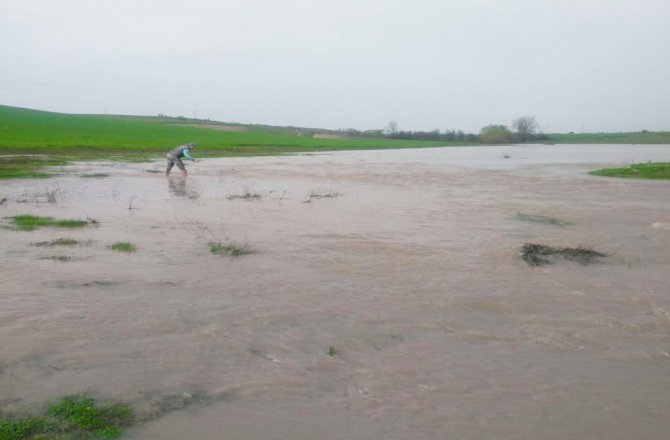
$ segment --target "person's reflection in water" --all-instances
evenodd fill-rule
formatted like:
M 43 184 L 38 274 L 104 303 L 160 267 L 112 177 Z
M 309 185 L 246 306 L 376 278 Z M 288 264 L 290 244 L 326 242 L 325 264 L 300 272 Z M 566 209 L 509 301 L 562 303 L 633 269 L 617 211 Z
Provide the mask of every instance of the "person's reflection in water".
M 197 187 L 197 182 L 192 180 L 192 178 L 190 182 L 187 181 L 187 177 L 183 176 L 169 176 L 167 180 L 168 180 L 168 189 L 170 193 L 178 197 L 185 197 L 191 199 L 199 199 L 202 188 Z
M 179 197 L 186 197 L 188 196 L 186 188 L 186 177 L 182 176 L 178 177 L 168 177 L 169 192 Z

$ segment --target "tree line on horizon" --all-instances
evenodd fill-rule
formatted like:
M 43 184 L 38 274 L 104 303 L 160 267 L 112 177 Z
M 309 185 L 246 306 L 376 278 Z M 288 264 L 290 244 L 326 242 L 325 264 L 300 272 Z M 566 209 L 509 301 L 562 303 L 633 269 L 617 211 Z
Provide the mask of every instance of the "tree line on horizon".
M 539 125 L 534 116 L 522 116 L 515 119 L 511 126 L 491 124 L 482 128 L 479 133 L 467 133 L 461 130 L 451 130 L 441 131 L 437 129 L 430 131 L 415 131 L 398 129 L 398 124 L 394 121 L 389 122 L 383 130 L 364 130 L 348 129 L 344 130 L 347 135 L 355 137 L 371 137 L 395 139 L 459 142 L 484 143 L 488 144 L 495 143 L 518 143 L 547 140 L 549 136 L 539 131 Z

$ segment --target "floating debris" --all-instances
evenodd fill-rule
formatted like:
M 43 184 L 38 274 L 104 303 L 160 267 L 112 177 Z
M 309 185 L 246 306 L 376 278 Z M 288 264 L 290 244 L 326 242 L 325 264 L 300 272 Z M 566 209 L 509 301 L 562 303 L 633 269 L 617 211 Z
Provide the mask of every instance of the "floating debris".
M 533 267 L 553 263 L 547 257 L 557 256 L 572 261 L 576 261 L 583 265 L 587 265 L 595 261 L 597 258 L 606 257 L 607 254 L 590 249 L 581 247 L 573 248 L 557 248 L 550 246 L 539 244 L 528 243 L 523 245 L 521 258 Z
M 307 198 L 302 202 L 307 203 L 311 203 L 312 199 L 334 198 L 339 197 L 343 194 L 340 193 L 335 191 L 323 191 L 325 192 L 317 191 L 311 191 Z
M 248 191 L 240 195 L 230 195 L 226 197 L 226 199 L 231 200 L 237 199 L 250 200 L 259 199 L 263 196 L 257 193 L 252 193 Z

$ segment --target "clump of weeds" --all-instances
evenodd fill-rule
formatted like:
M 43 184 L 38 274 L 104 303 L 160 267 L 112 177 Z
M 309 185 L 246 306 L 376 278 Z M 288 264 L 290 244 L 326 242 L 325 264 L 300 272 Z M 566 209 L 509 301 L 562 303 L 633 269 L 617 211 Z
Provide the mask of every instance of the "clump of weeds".
M 238 195 L 230 195 L 226 197 L 229 200 L 239 199 L 246 200 L 257 200 L 263 197 L 260 194 L 247 191 L 243 193 Z
M 57 187 L 53 189 L 46 188 L 48 189 L 45 189 L 45 196 L 48 203 L 56 203 L 59 196 L 62 195 L 63 191 L 60 187 Z
M 221 239 L 215 234 L 211 230 L 208 226 L 201 222 L 191 221 L 192 231 L 198 239 L 204 238 L 208 239 L 208 245 L 211 253 L 223 256 L 228 256 L 237 257 L 256 253 L 257 250 L 245 242 L 242 244 L 230 241 L 225 241 Z
M 0 417 L 0 439 L 7 440 L 31 440 L 43 439 L 63 440 L 116 439 L 120 437 L 123 429 L 136 423 L 135 414 L 131 407 L 121 403 L 103 405 L 93 399 L 80 395 L 63 397 L 55 403 L 48 406 L 42 415 L 36 416 L 14 417 L 6 415 Z
M 54 240 L 32 243 L 32 245 L 40 247 L 44 247 L 65 246 L 74 246 L 80 244 L 78 241 L 70 238 L 59 238 Z
M 567 247 L 563 248 L 558 248 L 540 244 L 527 243 L 523 245 L 522 249 L 521 258 L 533 267 L 549 264 L 553 262 L 547 257 L 560 257 L 572 261 L 576 261 L 583 265 L 587 265 L 601 258 L 608 256 L 607 254 L 584 247 L 571 248 Z
M 118 242 L 109 246 L 110 249 L 123 252 L 129 252 L 127 253 L 133 252 L 136 250 L 136 246 L 131 243 L 127 242 Z
M 328 347 L 327 354 L 332 357 L 337 357 L 340 352 L 341 351 L 334 346 L 332 345 Z
M 236 257 L 256 253 L 256 251 L 247 244 L 224 243 L 218 242 L 209 242 L 210 251 L 214 254 L 225 256 L 224 255 Z
M 76 228 L 85 227 L 89 222 L 85 220 L 71 219 L 55 219 L 51 217 L 45 217 L 30 215 L 18 215 L 20 216 L 9 217 L 16 226 L 16 229 L 20 231 L 32 231 L 42 227 Z
M 104 173 L 87 173 L 83 174 L 80 174 L 79 177 L 86 178 L 103 178 L 108 177 L 111 175 Z

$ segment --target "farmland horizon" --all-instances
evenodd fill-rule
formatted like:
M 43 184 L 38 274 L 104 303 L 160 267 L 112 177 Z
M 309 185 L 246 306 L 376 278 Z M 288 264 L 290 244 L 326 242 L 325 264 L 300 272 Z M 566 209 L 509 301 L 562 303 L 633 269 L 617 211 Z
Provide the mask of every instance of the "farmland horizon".
M 263 127 L 274 129 L 307 130 L 325 134 L 329 133 L 347 135 L 365 134 L 382 135 L 388 128 L 389 124 L 399 125 L 397 121 L 389 121 L 382 127 L 352 128 L 348 127 L 335 128 L 324 126 L 312 126 L 308 124 L 301 124 L 279 125 L 262 121 L 242 121 L 227 120 L 198 117 L 197 112 L 192 115 L 184 114 L 170 114 L 164 113 L 150 114 L 138 112 L 124 113 L 65 111 L 58 111 L 49 109 L 30 107 L 0 103 L 0 108 L 23 110 L 61 115 L 119 118 L 127 118 L 150 119 L 159 118 L 167 120 L 173 119 L 183 123 L 190 122 L 201 124 L 212 123 L 235 127 Z M 538 132 L 547 135 L 591 135 L 602 134 L 606 135 L 617 134 L 648 133 L 670 133 L 670 129 L 652 130 L 643 129 L 631 131 L 623 129 L 617 130 L 605 130 L 587 131 L 583 130 L 559 131 L 544 131 L 542 121 L 538 121 Z M 434 128 L 428 131 L 420 130 L 406 130 L 410 133 L 417 133 L 438 132 L 443 133 L 451 131 L 469 134 L 479 134 L 481 130 L 491 126 L 498 126 L 511 127 L 515 120 L 506 123 L 498 121 L 482 122 L 480 130 L 467 132 L 459 127 Z

